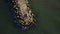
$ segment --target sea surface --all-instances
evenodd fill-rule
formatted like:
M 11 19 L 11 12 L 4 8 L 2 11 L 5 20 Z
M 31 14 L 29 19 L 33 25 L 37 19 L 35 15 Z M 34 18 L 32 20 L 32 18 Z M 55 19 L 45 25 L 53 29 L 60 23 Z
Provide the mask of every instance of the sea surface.
M 29 0 L 30 2 L 31 7 L 35 15 L 36 19 L 37 22 L 35 23 L 37 23 L 36 28 L 32 29 L 34 30 L 22 31 L 24 32 L 19 31 L 19 29 L 15 28 L 12 23 L 11 21 L 13 20 L 9 17 L 11 17 L 11 14 L 9 10 L 8 3 L 6 0 L 0 0 L 0 34 L 60 34 L 60 0 Z

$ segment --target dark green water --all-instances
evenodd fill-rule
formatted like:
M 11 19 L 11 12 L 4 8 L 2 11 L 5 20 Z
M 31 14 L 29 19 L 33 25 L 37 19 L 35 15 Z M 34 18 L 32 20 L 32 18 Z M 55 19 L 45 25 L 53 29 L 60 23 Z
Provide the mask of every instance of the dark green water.
M 31 0 L 31 7 L 32 7 L 34 12 L 36 16 L 37 22 L 38 23 L 37 27 L 33 30 L 23 32 L 19 32 L 18 29 L 14 28 L 11 23 L 9 19 L 12 19 L 10 18 L 11 16 L 11 15 L 8 8 L 8 4 L 4 1 L 6 0 L 0 0 L 0 34 L 60 34 L 60 0 Z

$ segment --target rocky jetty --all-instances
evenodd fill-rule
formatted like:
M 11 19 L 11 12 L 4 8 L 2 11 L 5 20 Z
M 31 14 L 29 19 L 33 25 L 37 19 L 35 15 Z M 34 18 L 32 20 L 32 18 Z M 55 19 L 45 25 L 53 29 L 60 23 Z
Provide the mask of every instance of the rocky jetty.
M 12 12 L 16 14 L 14 16 L 16 20 L 15 19 L 15 23 L 17 23 L 17 24 L 20 28 L 22 30 L 26 30 L 31 29 L 31 27 L 35 26 L 35 21 L 34 14 L 33 14 L 31 9 L 29 8 L 29 4 L 28 0 L 11 0 L 10 4 L 11 2 L 10 8 L 12 5 L 13 10 L 11 10 L 15 12 Z

